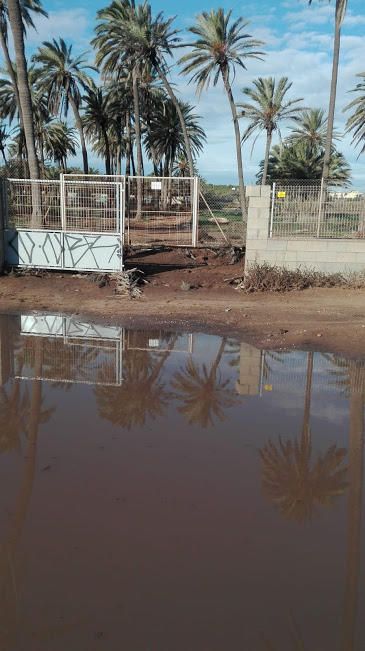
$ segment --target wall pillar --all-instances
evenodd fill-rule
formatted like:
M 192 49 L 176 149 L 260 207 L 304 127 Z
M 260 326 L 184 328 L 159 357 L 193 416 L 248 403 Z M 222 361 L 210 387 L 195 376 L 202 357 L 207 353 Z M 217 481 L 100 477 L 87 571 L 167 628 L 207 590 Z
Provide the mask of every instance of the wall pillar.
M 271 203 L 271 186 L 257 186 L 247 186 L 246 191 L 248 202 L 247 236 L 246 241 L 245 269 L 247 270 L 249 266 L 258 261 L 258 251 L 267 248 L 267 242 L 269 238 Z

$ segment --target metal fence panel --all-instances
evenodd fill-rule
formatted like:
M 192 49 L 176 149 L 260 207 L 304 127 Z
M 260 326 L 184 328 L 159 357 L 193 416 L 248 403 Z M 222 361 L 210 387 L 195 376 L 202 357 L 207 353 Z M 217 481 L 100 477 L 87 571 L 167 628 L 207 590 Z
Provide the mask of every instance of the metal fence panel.
M 6 210 L 7 226 L 10 228 L 35 228 L 43 230 L 57 230 L 61 229 L 61 212 L 60 189 L 60 181 L 55 181 L 43 180 L 37 181 L 26 179 L 8 179 L 7 183 L 6 204 Z
M 342 192 L 326 190 L 322 184 L 312 185 L 303 183 L 291 185 L 280 183 L 274 184 L 272 190 L 272 206 L 270 230 L 270 237 L 277 238 L 365 238 L 365 194 L 355 192 Z
M 196 183 L 194 179 L 177 177 L 128 177 L 127 182 L 126 211 L 126 236 L 128 243 L 132 245 L 162 243 L 174 246 L 188 246 L 193 244 L 194 218 L 194 190 L 196 193 Z

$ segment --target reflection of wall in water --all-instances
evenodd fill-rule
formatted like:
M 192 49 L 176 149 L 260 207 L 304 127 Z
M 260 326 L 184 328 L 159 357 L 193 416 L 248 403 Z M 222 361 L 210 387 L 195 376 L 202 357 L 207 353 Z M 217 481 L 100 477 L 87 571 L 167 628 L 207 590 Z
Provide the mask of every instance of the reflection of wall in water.
M 262 351 L 248 344 L 242 343 L 240 345 L 240 356 L 239 379 L 236 383 L 236 389 L 240 396 L 254 396 L 259 395 L 260 391 L 262 367 Z

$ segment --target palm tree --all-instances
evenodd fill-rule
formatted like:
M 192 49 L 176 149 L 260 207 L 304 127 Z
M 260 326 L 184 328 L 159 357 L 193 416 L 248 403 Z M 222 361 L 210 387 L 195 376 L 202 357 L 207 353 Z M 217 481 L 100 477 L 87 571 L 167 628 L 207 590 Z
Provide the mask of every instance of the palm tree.
M 232 81 L 238 67 L 246 70 L 245 60 L 254 58 L 259 59 L 264 54 L 256 49 L 264 43 L 253 38 L 245 32 L 248 23 L 242 17 L 232 22 L 232 11 L 225 12 L 223 8 L 198 15 L 195 26 L 190 28 L 190 32 L 198 38 L 190 47 L 193 47 L 192 51 L 182 57 L 181 62 L 184 66 L 182 70 L 183 74 L 191 75 L 190 81 L 197 83 L 197 90 L 199 94 L 213 82 L 214 86 L 222 79 L 229 102 L 233 120 L 236 145 L 236 151 L 242 216 L 245 220 L 246 212 L 246 202 L 244 182 L 240 131 L 236 107 L 232 90 Z
M 141 216 L 142 204 L 142 187 L 140 178 L 143 172 L 143 160 L 141 126 L 139 90 L 138 85 L 144 63 L 143 59 L 136 54 L 130 34 L 126 32 L 126 24 L 132 26 L 136 29 L 142 28 L 144 21 L 144 15 L 143 6 L 136 7 L 135 0 L 114 0 L 110 5 L 97 13 L 98 23 L 95 30 L 97 35 L 92 42 L 93 46 L 97 48 L 96 61 L 97 65 L 102 67 L 103 74 L 119 78 L 125 76 L 131 85 L 133 100 L 137 161 L 137 218 Z
M 8 45 L 8 13 L 7 0 L 0 0 L 0 43 L 3 53 L 7 71 L 12 83 L 20 118 L 21 125 L 22 124 L 21 107 L 16 75 L 13 62 L 11 60 Z M 27 27 L 35 28 L 31 13 L 48 17 L 47 12 L 43 9 L 41 0 L 20 0 L 19 3 L 23 24 L 24 33 Z
M 111 174 L 110 134 L 108 133 L 109 125 L 109 118 L 110 98 L 108 93 L 105 89 L 94 86 L 88 89 L 84 97 L 85 108 L 82 121 L 85 134 L 91 141 L 102 143 L 105 154 L 105 171 L 107 175 Z
M 304 98 L 289 100 L 285 99 L 292 86 L 287 77 L 281 77 L 277 83 L 273 77 L 261 78 L 254 80 L 252 88 L 246 87 L 242 91 L 251 101 L 251 103 L 246 102 L 236 105 L 243 110 L 240 116 L 250 121 L 250 123 L 242 137 L 243 143 L 252 135 L 257 133 L 253 146 L 255 145 L 257 138 L 262 132 L 266 132 L 266 145 L 262 181 L 262 185 L 266 185 L 269 156 L 274 132 L 278 131 L 281 141 L 280 124 L 287 119 L 298 120 L 298 114 L 304 109 L 297 104 Z
M 365 72 L 357 75 L 361 80 L 352 91 L 358 95 L 351 103 L 347 105 L 345 109 L 346 111 L 354 109 L 347 122 L 347 132 L 351 132 L 353 136 L 352 142 L 357 146 L 361 146 L 360 154 L 359 155 L 365 152 Z
M 107 9 L 99 12 L 98 16 L 101 21 L 96 29 L 97 35 L 93 42 L 98 49 L 97 62 L 102 63 L 104 70 L 111 71 L 126 65 L 127 61 L 149 66 L 158 74 L 169 97 L 175 106 L 176 111 L 179 117 L 185 143 L 186 153 L 189 163 L 191 176 L 193 173 L 193 159 L 190 149 L 190 142 L 183 114 L 167 75 L 168 71 L 166 56 L 171 56 L 174 48 L 178 46 L 180 40 L 177 36 L 178 32 L 172 28 L 173 18 L 165 19 L 162 12 L 153 18 L 150 4 L 146 2 L 136 6 L 134 0 L 115 0 Z
M 319 148 L 315 148 L 303 141 L 299 141 L 292 144 L 290 142 L 275 146 L 271 150 L 269 158 L 268 171 L 268 177 L 271 181 L 276 180 L 292 180 L 301 179 L 316 180 L 321 181 L 323 168 L 324 150 Z M 330 162 L 330 171 L 328 182 L 329 186 L 349 186 L 351 177 L 351 169 L 343 155 L 335 150 L 332 154 Z M 257 178 L 261 181 L 263 173 L 264 161 L 261 161 L 260 168 Z
M 324 150 L 325 148 L 328 126 L 328 119 L 323 109 L 316 108 L 314 109 L 306 109 L 299 115 L 295 125 L 291 130 L 290 135 L 286 138 L 286 142 L 292 143 L 303 142 L 311 148 Z M 339 140 L 340 137 L 337 131 L 333 131 L 333 140 Z M 332 148 L 334 150 L 334 144 Z
M 335 24 L 334 45 L 332 71 L 330 98 L 329 104 L 327 132 L 323 165 L 323 178 L 325 182 L 329 178 L 330 172 L 331 157 L 333 142 L 334 120 L 336 103 L 337 87 L 339 66 L 339 62 L 341 42 L 341 29 L 346 15 L 348 0 L 336 0 L 335 17 Z M 313 0 L 308 0 L 310 6 L 313 2 Z
M 37 70 L 38 78 L 38 87 L 47 95 L 49 110 L 55 115 L 63 115 L 66 119 L 70 105 L 72 109 L 81 144 L 84 173 L 88 174 L 88 158 L 82 121 L 80 113 L 80 107 L 82 99 L 81 91 L 85 91 L 93 84 L 90 77 L 84 70 L 97 70 L 85 62 L 85 53 L 76 57 L 72 56 L 72 45 L 68 46 L 64 40 L 60 38 L 51 42 L 45 41 L 31 60 L 42 66 Z
M 172 176 L 173 172 L 174 163 L 182 157 L 186 158 L 185 140 L 181 130 L 180 120 L 174 104 L 170 99 L 167 99 L 155 106 L 155 110 L 149 121 L 149 127 L 145 137 L 146 150 L 150 158 L 154 159 L 157 164 L 162 163 L 162 170 L 163 176 Z M 200 116 L 193 113 L 194 107 L 187 103 L 179 102 L 180 110 L 183 115 L 189 137 L 190 149 L 195 157 L 202 149 L 206 138 L 204 130 L 199 124 Z
M 36 149 L 31 94 L 29 84 L 24 42 L 24 27 L 22 17 L 21 6 L 19 0 L 8 0 L 8 13 L 13 39 L 16 59 L 17 73 L 17 84 L 19 97 L 20 107 L 27 150 L 30 176 L 33 180 L 38 180 L 40 176 L 40 172 Z M 37 207 L 40 203 L 39 200 L 37 184 L 32 184 L 33 216 L 34 225 L 38 225 L 39 219 Z
M 67 172 L 67 160 L 69 156 L 75 156 L 78 148 L 78 142 L 75 129 L 69 126 L 64 122 L 56 120 L 53 120 L 44 126 L 42 144 L 45 158 L 52 161 L 59 166 L 62 172 Z

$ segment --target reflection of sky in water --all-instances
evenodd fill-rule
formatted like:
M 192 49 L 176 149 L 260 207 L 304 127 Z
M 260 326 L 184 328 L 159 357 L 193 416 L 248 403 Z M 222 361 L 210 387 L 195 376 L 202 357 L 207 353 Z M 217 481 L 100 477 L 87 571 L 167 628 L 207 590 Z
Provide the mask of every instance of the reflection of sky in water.
M 18 541 L 11 547 L 18 598 L 16 623 L 10 625 L 12 605 L 0 591 L 1 630 L 18 630 L 10 649 L 33 651 L 97 648 L 103 643 L 95 634 L 103 631 L 105 648 L 115 650 L 172 649 L 176 651 L 239 649 L 261 651 L 267 639 L 274 650 L 291 651 L 296 648 L 291 635 L 295 626 L 304 637 L 304 648 L 334 651 L 345 628 L 343 623 L 346 579 L 351 575 L 346 552 L 355 560 L 355 539 L 349 535 L 349 522 L 358 522 L 363 509 L 349 508 L 349 488 L 329 505 L 316 503 L 311 518 L 303 523 L 282 515 L 278 506 L 263 489 L 263 466 L 260 453 L 270 441 L 302 441 L 308 353 L 262 354 L 228 338 L 223 347 L 221 337 L 153 332 L 118 332 L 108 343 L 108 355 L 102 347 L 88 370 L 88 382 L 93 371 L 99 382 L 108 375 L 103 368 L 119 355 L 123 383 L 105 387 L 82 383 L 83 370 L 79 366 L 66 365 L 62 372 L 81 381 L 77 383 L 41 382 L 42 411 L 49 411 L 47 419 L 37 425 L 34 477 L 30 480 Z M 333 382 L 331 357 L 315 353 L 310 407 L 311 467 L 332 446 L 349 449 L 349 398 Z M 183 401 L 175 379 L 192 362 L 202 378 L 204 365 L 208 376 L 222 352 L 215 380 L 229 400 L 207 428 L 187 416 L 198 412 L 182 410 Z M 17 519 L 17 497 L 31 453 L 28 438 L 21 434 L 19 447 L 0 455 L 0 541 L 3 545 L 12 522 Z M 138 367 L 144 392 L 144 364 L 151 374 L 160 365 L 157 390 L 169 394 L 165 408 L 132 427 L 121 427 L 102 416 L 100 396 L 117 411 L 144 404 L 128 374 Z M 12 338 L 3 334 L 20 327 L 18 320 L 0 323 L 2 370 L 9 352 L 19 361 L 24 344 L 30 351 L 23 373 L 32 376 L 37 346 L 46 346 L 47 339 L 27 334 Z M 353 590 L 359 590 L 354 651 L 365 648 L 363 618 L 365 576 L 362 552 L 360 567 L 355 566 Z M 24 379 L 20 381 L 20 395 L 31 400 L 39 383 Z M 51 349 L 57 371 L 57 348 L 61 356 L 74 341 L 62 339 Z M 348 480 L 354 487 L 361 457 L 355 455 Z M 9 397 L 15 385 L 11 376 L 3 388 Z M 36 635 L 45 628 L 53 632 L 47 640 Z M 81 348 L 86 353 L 91 345 L 83 339 Z M 252 395 L 241 395 L 248 384 Z M 353 434 L 359 446 L 361 430 Z M 10 377 L 17 365 L 8 364 Z

